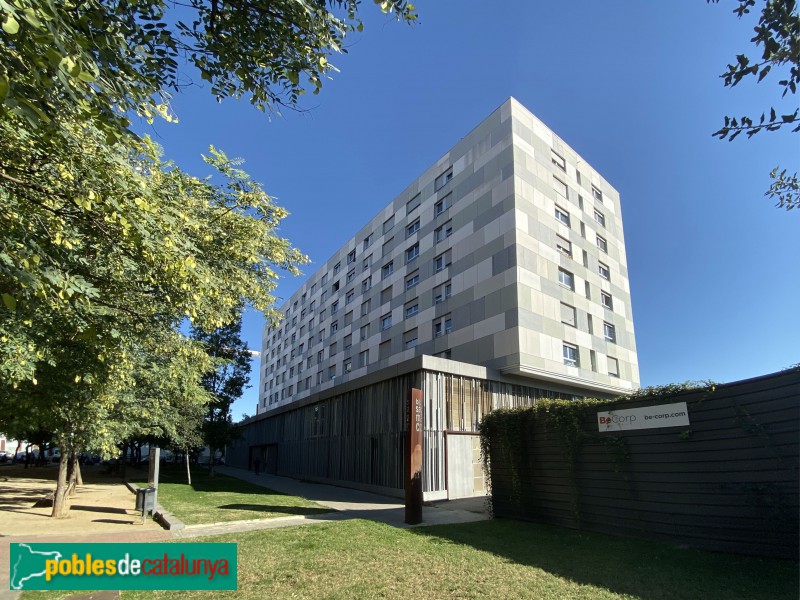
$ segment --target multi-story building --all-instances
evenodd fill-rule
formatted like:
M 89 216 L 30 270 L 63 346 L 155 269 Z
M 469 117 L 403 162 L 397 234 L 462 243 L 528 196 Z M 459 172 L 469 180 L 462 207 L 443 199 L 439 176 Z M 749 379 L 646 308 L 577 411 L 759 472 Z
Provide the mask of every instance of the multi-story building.
M 397 439 L 402 429 L 401 401 L 405 387 L 422 387 L 426 398 L 426 497 L 469 495 L 469 489 L 454 492 L 451 465 L 464 463 L 477 493 L 483 481 L 475 468 L 476 422 L 489 409 L 533 402 L 538 397 L 614 396 L 637 388 L 639 379 L 619 194 L 606 180 L 514 98 L 504 103 L 357 232 L 282 307 L 285 318 L 279 327 L 264 329 L 260 397 L 257 416 L 245 424 L 246 440 L 229 451 L 242 465 L 260 451 L 264 462 L 276 472 L 398 491 Z

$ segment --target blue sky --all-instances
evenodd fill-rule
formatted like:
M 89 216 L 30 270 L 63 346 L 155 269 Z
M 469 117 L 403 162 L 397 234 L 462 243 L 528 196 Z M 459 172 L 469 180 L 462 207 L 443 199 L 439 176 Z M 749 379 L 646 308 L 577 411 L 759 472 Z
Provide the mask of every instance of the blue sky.
M 312 258 L 309 275 L 390 200 L 508 97 L 515 96 L 620 190 L 642 386 L 704 378 L 724 382 L 770 373 L 800 362 L 800 268 L 800 214 L 783 212 L 764 197 L 770 170 L 778 164 L 796 171 L 800 157 L 800 136 L 786 132 L 766 133 L 729 143 L 711 137 L 725 114 L 759 114 L 773 105 L 793 108 L 798 99 L 780 102 L 776 76 L 725 89 L 719 76 L 739 52 L 757 56 L 750 41 L 754 20 L 740 21 L 731 12 L 736 2 L 724 0 L 718 5 L 696 0 L 645 3 L 638 0 L 485 3 L 470 0 L 416 3 L 421 22 L 412 28 L 394 22 L 365 1 L 365 31 L 349 40 L 349 54 L 331 59 L 340 70 L 317 97 L 309 95 L 303 105 L 307 112 L 267 116 L 244 102 L 216 102 L 205 87 L 190 88 L 172 101 L 180 124 L 157 123 L 149 132 L 181 167 L 199 176 L 210 173 L 199 157 L 211 144 L 247 161 L 244 168 L 292 213 L 279 232 Z M 259 363 L 255 362 L 252 386 L 234 407 L 235 416 L 256 411 Z M 244 332 L 251 348 L 260 349 L 262 317 L 252 312 L 246 316 Z M 305 279 L 287 277 L 281 281 L 277 294 L 287 299 Z

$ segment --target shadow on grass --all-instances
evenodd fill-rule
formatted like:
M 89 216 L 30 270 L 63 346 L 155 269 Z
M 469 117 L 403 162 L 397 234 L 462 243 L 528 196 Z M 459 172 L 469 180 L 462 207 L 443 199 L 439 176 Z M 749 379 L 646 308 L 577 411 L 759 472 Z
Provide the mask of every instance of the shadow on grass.
M 780 598 L 796 599 L 799 583 L 797 562 L 748 557 L 680 548 L 649 541 L 614 537 L 507 519 L 496 519 L 477 523 L 435 526 L 413 529 L 413 533 L 427 538 L 434 543 L 466 545 L 519 564 L 537 568 L 559 577 L 604 588 L 619 594 L 628 594 L 644 600 L 656 600 L 672 598 L 701 598 L 705 600 L 741 598 L 772 600 Z
M 239 510 L 268 513 L 280 513 L 288 515 L 307 515 L 328 514 L 335 511 L 329 508 L 321 508 L 297 506 L 264 505 L 260 504 L 246 504 L 235 503 L 218 506 L 219 509 Z

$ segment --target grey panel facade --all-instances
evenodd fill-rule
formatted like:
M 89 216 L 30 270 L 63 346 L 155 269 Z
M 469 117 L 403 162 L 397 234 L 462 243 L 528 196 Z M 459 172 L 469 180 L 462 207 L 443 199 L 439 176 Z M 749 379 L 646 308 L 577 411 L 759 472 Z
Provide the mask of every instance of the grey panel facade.
M 259 414 L 297 403 L 314 395 L 420 355 L 433 355 L 488 367 L 496 380 L 535 386 L 547 382 L 585 389 L 585 395 L 612 395 L 638 388 L 639 379 L 619 197 L 615 189 L 570 148 L 511 97 L 382 210 L 323 265 L 282 307 L 285 318 L 277 329 L 265 329 L 262 350 Z M 575 307 L 575 322 L 562 322 L 561 303 Z

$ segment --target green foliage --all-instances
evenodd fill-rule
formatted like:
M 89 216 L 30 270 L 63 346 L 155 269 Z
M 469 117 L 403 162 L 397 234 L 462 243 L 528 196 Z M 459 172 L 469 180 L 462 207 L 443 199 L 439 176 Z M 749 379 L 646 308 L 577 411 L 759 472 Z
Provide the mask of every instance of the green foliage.
M 782 98 L 795 95 L 800 84 L 800 18 L 796 0 L 765 0 L 751 41 L 761 52 L 760 59 L 753 61 L 744 54 L 737 55 L 735 60 L 721 76 L 726 87 L 734 87 L 742 81 L 754 76 L 759 83 L 771 73 L 782 72 L 778 81 Z M 761 113 L 760 118 L 745 115 L 738 117 L 725 116 L 723 126 L 713 136 L 731 141 L 744 132 L 749 137 L 763 131 L 775 131 L 790 127 L 792 132 L 800 132 L 800 109 L 794 101 L 789 108 L 789 112 L 778 111 L 773 107 Z M 800 205 L 800 191 L 796 173 L 788 175 L 785 169 L 778 175 L 780 168 L 776 167 L 771 174 L 773 181 L 765 196 L 777 200 L 777 206 L 789 209 Z M 740 19 L 746 16 L 756 4 L 756 0 L 737 0 L 738 5 L 733 11 Z M 720 0 L 707 0 L 717 4 Z
M 624 475 L 630 456 L 628 445 L 624 437 L 605 433 L 601 435 L 593 429 L 587 429 L 586 425 L 591 419 L 592 414 L 606 405 L 622 401 L 651 400 L 655 404 L 671 401 L 675 395 L 689 391 L 707 390 L 710 394 L 717 388 L 711 381 L 695 382 L 687 381 L 681 384 L 671 384 L 645 388 L 611 399 L 599 399 L 589 398 L 577 400 L 547 399 L 538 400 L 533 406 L 520 408 L 496 410 L 486 414 L 479 425 L 481 452 L 488 486 L 492 482 L 489 473 L 493 456 L 510 471 L 512 492 L 516 501 L 521 500 L 526 474 L 529 470 L 528 439 L 536 422 L 543 423 L 546 429 L 557 433 L 566 462 L 572 489 L 572 507 L 576 520 L 580 520 L 579 500 L 576 478 L 582 448 L 588 443 L 600 443 L 607 449 L 615 471 Z
M 790 211 L 794 208 L 800 208 L 800 179 L 798 179 L 797 173 L 791 174 L 785 169 L 781 170 L 779 174 L 780 167 L 775 167 L 769 175 L 773 181 L 765 195 L 769 198 L 776 201 L 776 207 L 783 208 Z
M 63 123 L 61 112 L 65 105 L 76 109 L 75 118 L 99 129 L 111 142 L 120 138 L 129 125 L 128 114 L 134 113 L 151 120 L 158 116 L 172 121 L 168 95 L 184 86 L 193 71 L 211 84 L 211 91 L 217 99 L 247 97 L 258 110 L 296 104 L 307 87 L 318 93 L 324 79 L 335 69 L 329 61 L 331 54 L 344 51 L 345 36 L 363 27 L 358 14 L 361 0 L 245 0 L 230 2 L 195 0 L 178 4 L 160 0 L 69 0 L 61 3 L 42 0 L 0 0 L 0 20 L 4 34 L 0 38 L 0 118 L 15 114 L 31 127 L 58 131 Z M 404 0 L 374 0 L 381 10 L 411 24 L 417 19 L 413 5 Z
M 223 450 L 229 443 L 241 438 L 241 431 L 232 424 L 231 406 L 242 394 L 249 381 L 249 374 L 251 370 L 250 359 L 251 355 L 246 344 L 241 338 L 242 314 L 240 310 L 236 320 L 209 333 L 197 327 L 192 327 L 191 338 L 201 344 L 213 362 L 212 367 L 203 373 L 200 383 L 209 394 L 211 399 L 208 404 L 202 430 L 204 443 L 209 447 L 213 459 L 216 450 Z M 214 467 L 212 459 L 211 465 L 212 472 Z

